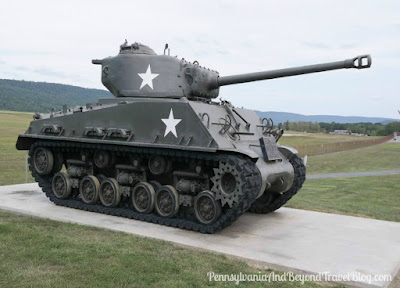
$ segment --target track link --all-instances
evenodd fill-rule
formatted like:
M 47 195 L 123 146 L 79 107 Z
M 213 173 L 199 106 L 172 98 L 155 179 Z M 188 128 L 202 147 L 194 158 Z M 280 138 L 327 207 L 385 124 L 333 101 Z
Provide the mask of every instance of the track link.
M 271 195 L 265 193 L 252 204 L 249 210 L 251 212 L 261 214 L 266 214 L 274 211 L 278 209 L 288 202 L 301 188 L 305 180 L 306 172 L 306 168 L 302 160 L 297 155 L 293 155 L 290 160 L 290 162 L 293 166 L 295 175 L 293 184 L 289 190 L 283 194 L 279 194 L 271 199 Z
M 261 186 L 261 176 L 259 171 L 251 160 L 241 155 L 235 154 L 215 154 L 199 152 L 191 152 L 174 150 L 130 147 L 123 146 L 81 143 L 60 142 L 52 141 L 37 141 L 30 147 L 29 156 L 29 168 L 35 180 L 49 199 L 57 205 L 88 211 L 95 212 L 149 222 L 189 230 L 197 231 L 203 233 L 213 233 L 226 227 L 232 223 L 242 214 L 250 208 L 251 204 L 255 201 Z M 182 217 L 178 218 L 164 218 L 156 214 L 142 214 L 135 211 L 131 203 L 121 203 L 119 206 L 112 208 L 105 207 L 99 204 L 92 205 L 84 203 L 78 197 L 65 199 L 60 199 L 55 196 L 52 190 L 52 182 L 53 174 L 42 176 L 37 173 L 33 167 L 32 159 L 33 151 L 38 147 L 44 147 L 52 149 L 54 151 L 77 151 L 83 149 L 100 149 L 122 154 L 127 154 L 131 153 L 138 154 L 159 155 L 184 158 L 197 159 L 208 161 L 219 161 L 226 162 L 236 166 L 241 175 L 243 183 L 242 187 L 243 195 L 239 197 L 239 201 L 229 208 L 225 210 L 219 219 L 211 225 L 200 224 L 194 220 Z

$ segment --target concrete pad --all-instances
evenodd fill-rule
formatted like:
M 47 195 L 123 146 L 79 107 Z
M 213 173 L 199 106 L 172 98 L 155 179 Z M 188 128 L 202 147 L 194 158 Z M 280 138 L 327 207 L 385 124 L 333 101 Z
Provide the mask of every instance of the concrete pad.
M 0 209 L 61 221 L 100 227 L 173 242 L 226 254 L 248 260 L 254 264 L 277 269 L 293 271 L 297 273 L 314 274 L 329 273 L 335 277 L 349 276 L 353 281 L 335 281 L 357 287 L 388 287 L 390 280 L 374 279 L 375 275 L 390 275 L 394 279 L 400 267 L 400 223 L 293 209 L 283 208 L 274 213 L 266 215 L 257 215 L 248 213 L 240 217 L 233 225 L 214 235 L 205 235 L 194 232 L 128 219 L 61 207 L 55 205 L 49 201 L 36 184 L 23 184 L 10 186 L 0 186 Z

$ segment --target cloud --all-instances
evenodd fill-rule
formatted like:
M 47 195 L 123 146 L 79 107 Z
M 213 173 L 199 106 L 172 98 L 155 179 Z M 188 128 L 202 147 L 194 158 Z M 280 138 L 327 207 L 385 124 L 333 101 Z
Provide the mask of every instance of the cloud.
M 179 37 L 175 37 L 173 40 L 173 42 L 175 42 L 179 43 L 184 44 L 188 42 L 187 39 Z
M 301 42 L 302 45 L 309 48 L 316 49 L 321 49 L 325 50 L 328 49 L 332 49 L 332 47 L 331 46 L 321 42 L 303 42 L 305 41 Z
M 194 55 L 197 57 L 204 57 L 210 54 L 209 53 L 206 49 L 198 49 L 198 50 L 194 52 Z M 199 59 L 198 61 L 200 61 Z
M 15 70 L 22 71 L 30 71 L 30 72 L 33 70 L 25 66 L 17 66 L 16 65 Z
M 344 50 L 348 49 L 352 49 L 357 48 L 357 44 L 353 43 L 345 43 L 347 44 L 343 44 L 339 45 L 339 48 Z
M 31 55 L 35 56 L 44 55 L 51 55 L 56 53 L 53 51 L 34 50 L 30 50 L 6 49 L 0 49 L 0 55 L 12 56 L 25 55 Z
M 131 42 L 138 41 L 151 47 L 162 55 L 165 42 L 171 46 L 171 56 L 177 55 L 190 61 L 198 60 L 203 66 L 218 70 L 222 75 L 227 75 L 342 60 L 359 54 L 370 53 L 373 59 L 372 68 L 366 71 L 350 70 L 280 79 L 266 82 L 257 82 L 221 88 L 221 94 L 235 105 L 264 110 L 298 110 L 293 112 L 336 114 L 345 113 L 344 106 L 360 115 L 368 115 L 391 116 L 385 114 L 388 106 L 400 105 L 397 93 L 400 89 L 396 75 L 400 75 L 400 23 L 398 15 L 400 4 L 399 0 L 375 1 L 364 1 L 362 6 L 356 1 L 335 0 L 298 2 L 294 1 L 222 0 L 201 2 L 180 0 L 162 1 L 153 0 L 134 2 L 115 0 L 111 6 L 107 0 L 74 0 L 58 2 L 47 0 L 27 1 L 8 1 L 6 9 L 0 11 L 0 26 L 7 27 L 13 22 L 13 29 L 3 29 L 0 45 L 1 78 L 18 77 L 28 80 L 57 82 L 88 87 L 102 88 L 99 69 L 89 63 L 91 59 L 117 55 L 121 42 L 126 38 Z M 359 102 L 353 105 L 347 98 L 340 100 L 340 104 L 329 105 L 320 94 L 337 99 L 348 87 L 358 87 L 349 95 Z M 363 98 L 367 90 L 374 94 L 383 95 L 382 87 L 387 87 L 384 94 L 393 95 L 390 99 L 373 104 L 373 110 Z M 111 15 L 116 14 L 129 25 L 121 25 L 120 21 L 98 21 L 99 15 Z M 141 11 L 132 18 L 132 10 Z M 132 23 L 138 24 L 139 29 L 132 29 Z M 313 96 L 321 100 L 312 102 Z
M 56 77 L 63 78 L 63 77 L 66 78 L 67 76 L 68 75 L 63 72 L 48 68 L 49 67 L 39 67 L 41 68 L 34 69 L 33 72 L 46 76 Z
M 223 55 L 226 55 L 231 53 L 227 50 L 223 49 L 218 49 L 217 48 L 216 53 Z

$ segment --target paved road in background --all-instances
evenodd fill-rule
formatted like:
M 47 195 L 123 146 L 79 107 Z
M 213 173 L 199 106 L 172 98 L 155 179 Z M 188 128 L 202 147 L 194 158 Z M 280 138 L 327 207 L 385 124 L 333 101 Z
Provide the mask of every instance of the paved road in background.
M 365 172 L 345 173 L 336 173 L 328 174 L 310 175 L 306 175 L 307 179 L 320 179 L 335 178 L 339 178 L 360 177 L 374 176 L 389 175 L 395 175 L 400 174 L 400 170 L 387 170 L 383 171 L 373 171 Z

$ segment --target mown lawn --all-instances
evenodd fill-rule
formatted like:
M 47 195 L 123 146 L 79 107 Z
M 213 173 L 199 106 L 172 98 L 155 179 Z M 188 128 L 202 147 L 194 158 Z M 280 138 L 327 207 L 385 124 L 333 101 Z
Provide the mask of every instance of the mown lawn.
M 33 113 L 6 111 L 0 111 L 0 185 L 25 183 L 25 157 L 26 151 L 20 151 L 16 150 L 15 145 L 19 134 L 26 131 L 32 118 Z M 28 172 L 28 182 L 33 182 L 33 179 Z
M 285 131 L 282 137 L 280 138 L 279 143 L 283 145 L 287 145 L 295 147 L 297 146 L 312 145 L 318 145 L 323 144 L 343 142 L 354 141 L 363 141 L 373 139 L 378 139 L 382 137 L 368 136 L 362 136 L 342 135 L 338 135 L 319 133 L 305 133 L 294 131 Z M 296 136 L 289 136 L 294 135 Z
M 258 270 L 249 266 L 245 262 L 231 259 L 224 255 L 200 251 L 176 245 L 168 242 L 140 237 L 123 233 L 30 217 L 0 211 L 0 287 L 152 287 L 201 287 L 210 286 L 237 287 L 236 283 L 210 282 L 206 272 L 212 272 L 224 274 L 236 274 L 240 273 L 251 274 L 265 273 L 270 274 L 272 270 Z M 307 283 L 303 285 L 299 282 L 288 282 L 269 283 L 244 282 L 239 286 L 256 287 L 264 286 L 271 287 L 322 287 L 315 283 Z
M 400 170 L 400 143 L 387 143 L 383 144 L 368 147 L 345 151 L 322 155 L 312 156 L 308 157 L 307 164 L 307 174 L 311 175 L 314 174 L 344 173 L 372 171 L 389 170 Z
M 310 210 L 341 214 L 345 214 L 372 218 L 384 220 L 400 222 L 400 192 L 399 188 L 400 180 L 400 175 L 390 175 L 386 176 L 361 177 L 353 178 L 317 179 L 306 180 L 305 184 L 298 194 L 291 199 L 286 206 L 287 207 Z

